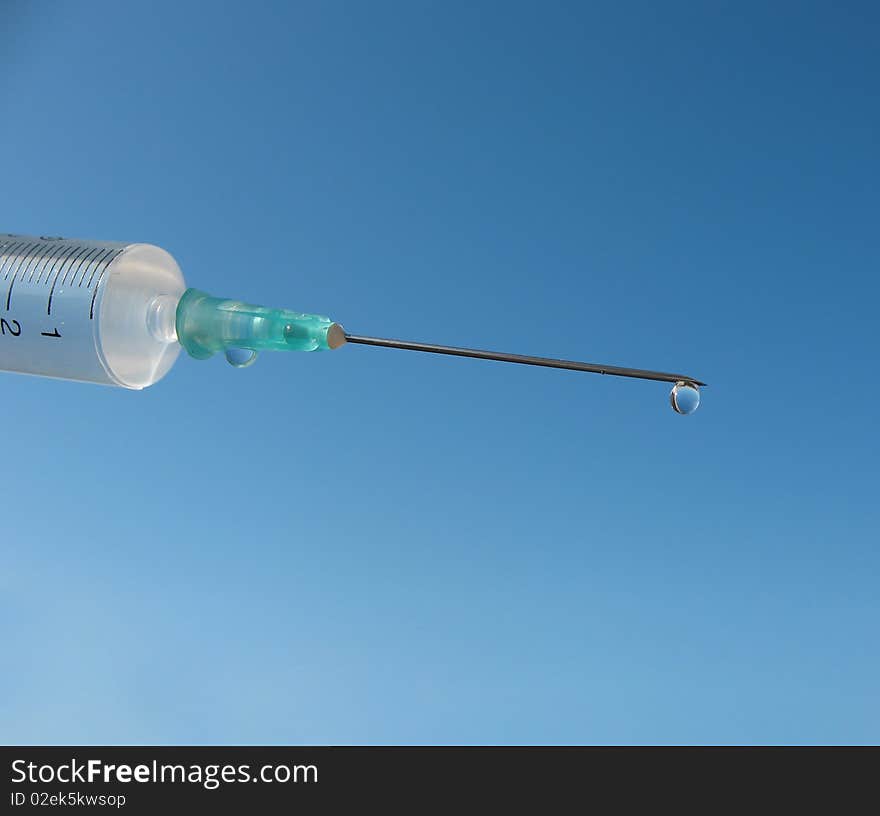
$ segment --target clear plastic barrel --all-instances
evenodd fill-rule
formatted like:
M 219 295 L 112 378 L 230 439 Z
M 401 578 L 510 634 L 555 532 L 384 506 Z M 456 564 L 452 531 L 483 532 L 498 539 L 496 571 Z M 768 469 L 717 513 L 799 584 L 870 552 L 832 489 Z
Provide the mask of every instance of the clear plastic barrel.
M 141 389 L 161 379 L 174 363 L 180 351 L 175 332 L 175 307 L 186 288 L 184 278 L 175 260 L 166 251 L 151 245 L 72 240 L 60 238 L 30 237 L 0 233 L 0 370 Z

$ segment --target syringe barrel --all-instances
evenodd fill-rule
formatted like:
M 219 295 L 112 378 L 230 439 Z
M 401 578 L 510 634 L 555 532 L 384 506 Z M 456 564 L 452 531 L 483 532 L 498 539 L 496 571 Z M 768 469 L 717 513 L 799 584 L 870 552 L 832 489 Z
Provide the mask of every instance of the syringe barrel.
M 152 245 L 86 241 L 0 233 L 0 370 L 141 389 L 155 383 L 171 368 L 180 351 L 174 328 L 174 311 L 186 285 L 177 263 L 166 251 Z

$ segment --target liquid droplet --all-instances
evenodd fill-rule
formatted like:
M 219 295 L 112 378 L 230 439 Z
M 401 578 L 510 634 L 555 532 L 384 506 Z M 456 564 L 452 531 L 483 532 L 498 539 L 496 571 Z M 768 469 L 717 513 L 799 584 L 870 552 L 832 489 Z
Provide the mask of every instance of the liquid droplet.
M 673 410 L 682 415 L 688 415 L 694 413 L 700 405 L 700 394 L 698 388 L 688 383 L 680 382 L 675 384 L 670 393 L 670 400 Z
M 228 363 L 232 366 L 242 368 L 251 365 L 255 360 L 257 356 L 257 352 L 251 349 L 231 348 L 225 349 L 225 356 Z

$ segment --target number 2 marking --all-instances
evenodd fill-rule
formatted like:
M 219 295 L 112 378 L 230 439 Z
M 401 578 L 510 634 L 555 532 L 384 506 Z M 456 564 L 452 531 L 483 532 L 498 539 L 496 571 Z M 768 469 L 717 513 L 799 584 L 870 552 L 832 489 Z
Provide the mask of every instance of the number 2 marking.
M 17 338 L 21 333 L 21 326 L 19 322 L 13 319 L 9 320 L 3 317 L 0 321 L 0 334 L 5 335 L 8 333 Z

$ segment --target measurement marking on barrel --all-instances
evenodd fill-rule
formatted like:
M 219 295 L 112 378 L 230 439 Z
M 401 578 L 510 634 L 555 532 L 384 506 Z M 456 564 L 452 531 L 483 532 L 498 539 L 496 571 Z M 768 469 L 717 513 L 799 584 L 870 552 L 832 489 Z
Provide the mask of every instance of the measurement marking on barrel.
M 19 267 L 23 260 L 27 257 L 26 253 L 39 245 L 35 243 L 30 244 L 25 244 L 20 248 L 16 250 L 14 257 L 10 256 L 11 263 L 7 266 L 4 275 L 4 280 L 8 279 L 11 272 Z
M 102 276 L 104 270 L 121 254 L 121 250 L 111 250 L 111 255 L 103 261 Z M 90 288 L 96 272 L 98 271 L 97 265 L 91 274 L 86 288 Z
M 43 275 L 50 267 L 50 261 L 65 249 L 63 245 L 55 244 L 49 248 L 49 251 L 42 256 L 42 264 L 34 269 L 39 269 L 34 282 L 32 273 L 31 279 L 29 283 L 33 282 L 37 285 L 39 285 Z
M 80 286 L 85 286 L 87 290 L 90 288 L 98 270 L 107 266 L 107 264 L 112 263 L 114 259 L 119 253 L 112 249 L 107 249 L 103 256 L 99 257 L 95 264 L 89 264 L 91 272 L 87 266 L 83 271 L 83 275 L 79 283 Z M 86 275 L 88 275 L 89 280 L 86 284 Z
M 79 258 L 74 270 L 74 262 L 70 263 L 61 281 L 62 288 L 67 282 L 68 274 L 73 273 L 70 277 L 70 285 L 73 286 L 73 283 L 83 263 L 94 253 L 100 254 L 100 248 L 92 248 Z
M 0 265 L 0 271 L 4 270 L 4 280 L 8 277 L 9 272 L 11 268 L 11 264 L 24 248 L 28 246 L 27 242 L 19 242 L 8 249 L 2 265 Z M 6 265 L 10 263 L 10 267 Z
M 21 297 L 31 298 L 42 289 L 46 292 L 46 315 L 53 316 L 53 309 L 58 312 L 58 299 L 62 297 L 62 305 L 72 298 L 77 299 L 73 290 L 84 288 L 91 293 L 89 304 L 89 319 L 94 321 L 97 298 L 106 279 L 107 268 L 123 253 L 117 247 L 61 239 L 23 238 L 16 236 L 0 236 L 0 278 L 6 285 L 5 312 L 13 311 L 13 295 L 17 304 Z M 4 335 L 18 336 L 19 322 L 7 320 L 2 329 Z M 62 336 L 57 326 L 48 331 L 40 331 L 41 336 L 58 338 Z M 5 307 L 0 299 L 0 311 Z
M 23 261 L 28 257 L 26 253 L 35 248 L 39 244 L 34 243 L 27 245 L 21 250 L 16 253 L 16 257 L 7 268 L 4 276 L 4 280 L 8 279 L 9 273 L 15 270 L 12 276 L 12 280 L 8 290 L 6 302 L 6 310 L 9 311 L 12 288 L 14 285 L 17 273 Z
M 0 334 L 5 335 L 8 333 L 17 338 L 21 333 L 21 325 L 17 320 L 1 318 L 0 321 Z M 15 328 L 11 327 L 14 323 Z
M 49 295 L 47 306 L 47 315 L 51 315 L 52 303 L 56 285 L 60 274 L 63 268 L 70 266 L 78 256 L 90 250 L 87 246 L 76 248 L 74 245 L 73 249 L 75 250 L 72 255 L 66 257 L 64 261 L 55 276 Z
M 7 293 L 6 304 L 6 311 L 9 311 L 10 307 L 12 290 L 14 286 L 18 273 L 21 268 L 23 263 L 27 260 L 27 266 L 29 266 L 33 258 L 25 254 L 23 254 L 18 257 L 16 262 L 7 272 L 11 271 L 15 267 Z M 39 245 L 35 244 L 28 248 L 28 253 Z
M 32 268 L 35 262 L 39 262 L 42 257 L 40 253 L 36 251 L 34 251 L 25 266 L 20 279 L 23 280 L 29 271 L 33 273 Z M 13 276 L 7 293 L 6 306 L 6 311 L 10 310 L 12 291 L 17 278 L 18 273 L 21 268 L 21 261 Z
M 35 252 L 33 255 L 31 260 L 26 267 L 20 278 L 23 283 L 25 278 L 28 274 L 32 278 L 35 270 L 44 256 L 44 252 Z
M 63 245 L 62 250 L 54 259 L 44 281 L 44 285 L 48 284 L 49 280 L 57 266 L 59 271 L 56 274 L 55 281 L 60 273 L 61 267 L 58 267 L 59 261 L 60 261 L 63 267 L 64 259 L 76 248 L 69 245 Z M 51 314 L 51 291 L 50 294 L 50 301 L 47 313 Z M 54 288 L 54 281 L 53 283 L 53 290 Z
M 0 271 L 1 273 L 21 247 L 25 246 L 25 242 L 19 242 L 7 248 L 7 252 L 4 255 L 2 262 L 0 265 Z
M 96 268 L 105 261 L 111 250 L 104 249 L 95 257 L 88 261 L 83 268 L 82 273 L 77 284 L 78 287 L 82 287 L 84 281 L 90 267 Z M 77 273 L 74 276 L 71 283 L 76 279 Z
M 99 288 L 107 268 L 107 265 L 102 270 L 95 284 L 95 285 L 91 300 L 89 316 L 90 320 L 94 318 L 94 307 L 97 294 Z

